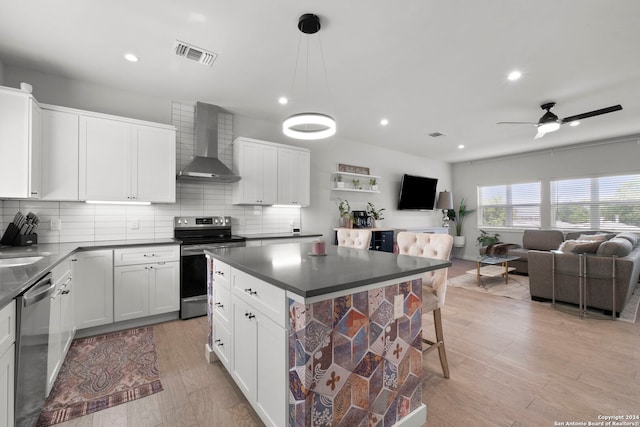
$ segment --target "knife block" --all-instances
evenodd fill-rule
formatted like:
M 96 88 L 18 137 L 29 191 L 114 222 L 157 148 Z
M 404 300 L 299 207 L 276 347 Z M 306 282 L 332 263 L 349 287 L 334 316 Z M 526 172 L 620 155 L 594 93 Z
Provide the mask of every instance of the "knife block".
M 20 234 L 20 230 L 13 223 L 9 223 L 8 227 L 0 240 L 0 245 L 19 246 L 28 246 L 37 243 L 37 234 L 34 233 L 30 234 Z

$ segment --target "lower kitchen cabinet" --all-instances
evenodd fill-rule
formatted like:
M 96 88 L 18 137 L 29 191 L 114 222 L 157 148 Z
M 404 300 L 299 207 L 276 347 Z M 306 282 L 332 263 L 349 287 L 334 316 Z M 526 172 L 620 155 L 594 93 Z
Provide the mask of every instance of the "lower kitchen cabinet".
M 94 250 L 90 251 L 79 252 L 72 256 L 73 267 L 72 272 L 74 284 L 76 316 L 76 325 L 78 330 L 91 327 L 113 323 L 113 250 Z
M 15 344 L 13 344 L 4 352 L 6 353 L 0 355 L 0 427 L 14 427 L 14 392 Z
M 49 344 L 47 356 L 47 378 L 46 393 L 49 394 L 61 367 L 75 333 L 75 305 L 73 299 L 75 294 L 72 290 L 72 278 L 70 260 L 64 260 L 52 270 L 53 281 L 55 285 L 55 290 L 50 300 Z
M 121 321 L 154 315 L 178 311 L 180 307 L 179 286 L 180 277 L 179 246 L 175 245 L 119 249 L 114 251 L 115 264 L 114 271 L 114 321 Z
M 170 312 L 179 310 L 179 261 L 160 263 L 114 267 L 114 321 L 121 321 Z
M 14 427 L 14 389 L 15 385 L 14 381 L 15 361 L 15 330 L 16 326 L 15 319 L 16 312 L 15 307 L 15 302 L 13 302 L 0 309 L 0 427 Z

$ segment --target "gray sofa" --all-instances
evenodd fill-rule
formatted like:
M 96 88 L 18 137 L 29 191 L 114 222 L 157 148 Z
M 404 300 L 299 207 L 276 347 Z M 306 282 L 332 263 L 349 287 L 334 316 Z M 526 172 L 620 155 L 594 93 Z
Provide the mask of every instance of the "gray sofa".
M 553 296 L 553 286 L 555 286 L 555 297 L 557 301 L 579 305 L 579 275 L 586 282 L 585 297 L 587 306 L 603 310 L 609 313 L 614 312 L 618 315 L 633 293 L 640 276 L 640 236 L 633 233 L 603 234 L 605 241 L 571 239 L 588 233 L 567 234 L 567 240 L 557 250 L 551 251 L 530 250 L 527 255 L 531 299 L 541 301 L 551 300 Z M 612 286 L 615 279 L 615 307 Z M 581 258 L 584 263 L 580 266 Z
M 515 272 L 521 274 L 528 274 L 529 270 L 528 261 L 528 251 L 535 250 L 549 251 L 558 249 L 565 239 L 563 233 L 558 230 L 525 230 L 523 236 L 522 246 L 511 244 L 498 244 L 491 247 L 479 249 L 481 254 L 490 253 L 496 253 L 505 254 L 509 256 L 518 256 L 519 259 L 509 262 L 509 266 L 516 268 Z M 502 247 L 507 249 L 501 252 Z

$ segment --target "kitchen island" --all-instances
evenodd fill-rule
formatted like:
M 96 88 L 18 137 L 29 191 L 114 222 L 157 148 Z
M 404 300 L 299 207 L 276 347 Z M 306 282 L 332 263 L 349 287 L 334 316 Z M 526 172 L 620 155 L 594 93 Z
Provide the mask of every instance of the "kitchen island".
M 296 243 L 261 247 L 231 248 L 207 251 L 210 335 L 207 345 L 207 355 L 212 361 L 212 352 L 220 360 L 265 424 L 275 426 L 343 426 L 374 425 L 421 426 L 426 420 L 426 407 L 422 401 L 422 356 L 421 345 L 422 323 L 422 276 L 425 272 L 449 267 L 451 263 L 446 261 L 334 246 L 328 246 L 326 256 L 313 256 L 311 243 Z

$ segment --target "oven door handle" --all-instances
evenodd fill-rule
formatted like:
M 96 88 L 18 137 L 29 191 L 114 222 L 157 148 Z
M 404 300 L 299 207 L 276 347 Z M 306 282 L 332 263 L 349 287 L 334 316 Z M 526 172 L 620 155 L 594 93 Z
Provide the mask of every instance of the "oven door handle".
M 181 256 L 197 256 L 204 255 L 204 249 L 201 247 L 194 247 L 192 248 L 183 246 L 181 250 Z

